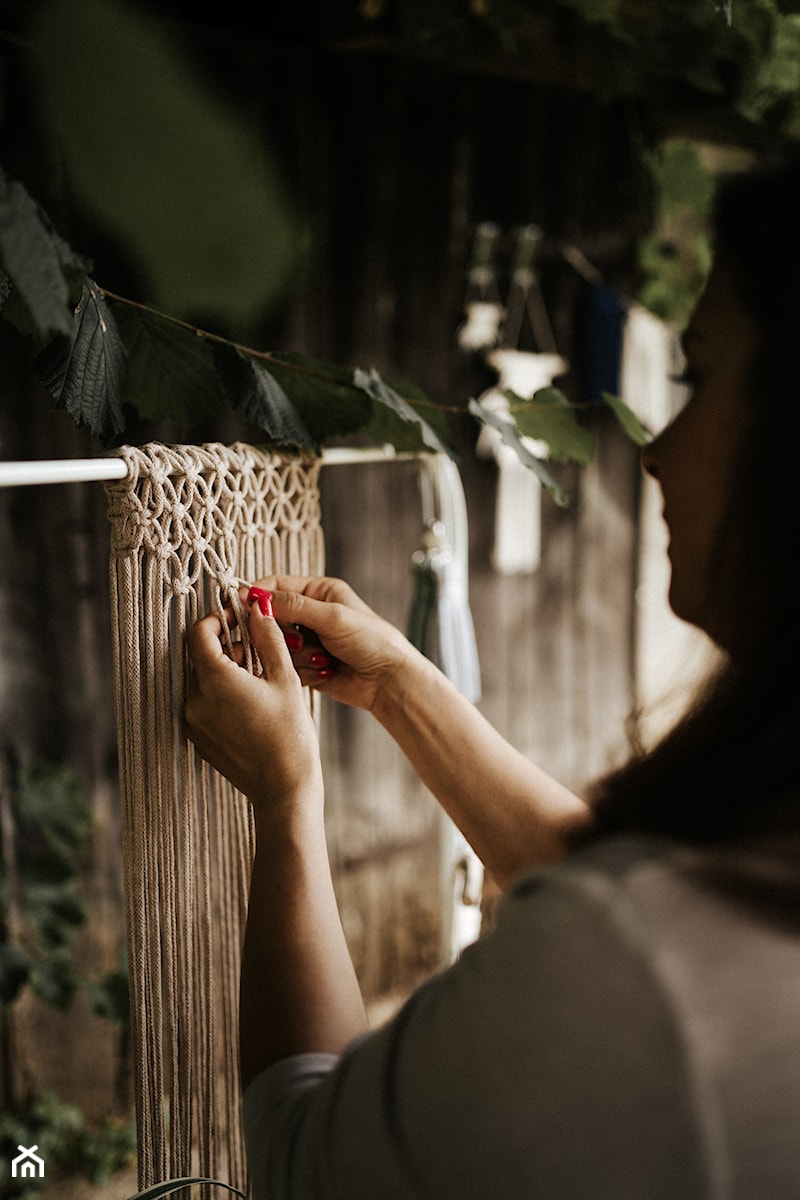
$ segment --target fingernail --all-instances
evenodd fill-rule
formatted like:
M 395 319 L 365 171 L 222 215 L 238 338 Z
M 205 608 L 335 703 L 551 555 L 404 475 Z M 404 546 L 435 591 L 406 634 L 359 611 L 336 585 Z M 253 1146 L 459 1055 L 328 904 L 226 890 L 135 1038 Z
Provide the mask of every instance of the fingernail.
M 273 617 L 274 615 L 272 604 L 272 593 L 264 589 L 253 587 L 249 591 L 247 599 L 249 604 L 257 604 L 262 614 L 267 617 Z
M 326 654 L 315 654 L 310 657 L 310 666 L 325 668 L 330 666 L 330 657 Z
M 327 669 L 322 669 L 317 671 L 317 679 L 325 679 L 333 676 L 335 672 L 331 667 Z
M 301 649 L 304 643 L 303 638 L 299 633 L 289 632 L 284 635 L 287 647 L 292 651 L 297 651 Z

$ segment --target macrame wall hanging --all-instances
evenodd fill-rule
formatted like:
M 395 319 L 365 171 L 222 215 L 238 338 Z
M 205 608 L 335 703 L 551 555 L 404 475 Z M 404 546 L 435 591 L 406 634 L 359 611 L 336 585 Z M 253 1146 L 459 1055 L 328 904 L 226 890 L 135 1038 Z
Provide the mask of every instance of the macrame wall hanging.
M 527 399 L 567 370 L 569 364 L 557 353 L 555 339 L 535 268 L 536 252 L 544 233 L 538 226 L 526 225 L 516 231 L 511 258 L 506 306 L 500 306 L 496 261 L 500 229 L 490 222 L 478 226 L 467 281 L 466 319 L 455 335 L 462 349 L 482 353 L 488 365 L 498 372 L 498 381 L 480 396 L 479 403 L 491 412 L 508 413 L 507 390 Z M 487 424 L 481 429 L 476 449 L 479 457 L 494 458 L 498 467 L 494 542 L 491 555 L 492 568 L 505 575 L 535 572 L 541 559 L 541 485 L 531 470 L 521 462 L 515 450 L 505 445 L 498 431 Z M 548 448 L 545 442 L 523 437 L 522 442 L 536 457 L 547 458 Z M 481 289 L 479 300 L 473 298 L 478 282 Z
M 221 776 L 199 761 L 181 729 L 187 670 L 184 643 L 185 629 L 206 612 L 238 604 L 237 585 L 273 573 L 323 574 L 324 554 L 317 485 L 320 460 L 280 456 L 240 444 L 173 447 L 154 445 L 120 450 L 129 470 L 125 479 L 106 485 L 112 530 L 110 571 L 115 670 L 140 1187 L 193 1174 L 218 1178 L 245 1191 L 246 1168 L 240 1130 L 237 1028 L 239 964 L 253 849 L 253 836 L 248 804 Z

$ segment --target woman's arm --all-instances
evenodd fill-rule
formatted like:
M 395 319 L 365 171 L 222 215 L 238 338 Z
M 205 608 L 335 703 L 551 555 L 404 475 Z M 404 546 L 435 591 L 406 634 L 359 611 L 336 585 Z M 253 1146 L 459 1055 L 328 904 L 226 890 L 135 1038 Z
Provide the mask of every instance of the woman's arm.
M 323 824 L 323 792 L 316 731 L 278 624 L 254 606 L 250 613 L 250 633 L 264 668 L 264 676 L 257 679 L 226 654 L 221 641 L 222 625 L 217 615 L 204 618 L 187 635 L 193 670 L 186 706 L 186 730 L 203 756 L 250 798 L 255 815 L 256 847 L 242 965 L 240 1003 L 240 1054 L 243 1087 L 273 1062 L 305 1051 L 339 1052 L 367 1027 L 364 1007 L 342 930 L 332 885 Z
M 497 884 L 503 888 L 521 868 L 560 859 L 565 853 L 569 834 L 589 819 L 586 803 L 510 745 L 481 714 L 431 662 L 415 651 L 408 670 L 390 679 L 377 697 L 373 712 L 403 750 L 421 778 L 465 836 Z
M 304 682 L 341 701 L 371 711 L 402 748 L 419 775 L 463 833 L 494 878 L 502 887 L 522 867 L 558 859 L 565 852 L 569 834 L 590 818 L 584 802 L 511 746 L 453 684 L 391 625 L 378 616 L 342 581 L 327 578 L 315 579 L 286 576 L 262 581 L 273 590 L 274 614 L 289 632 L 294 662 Z M 296 625 L 306 630 L 302 646 L 297 632 Z

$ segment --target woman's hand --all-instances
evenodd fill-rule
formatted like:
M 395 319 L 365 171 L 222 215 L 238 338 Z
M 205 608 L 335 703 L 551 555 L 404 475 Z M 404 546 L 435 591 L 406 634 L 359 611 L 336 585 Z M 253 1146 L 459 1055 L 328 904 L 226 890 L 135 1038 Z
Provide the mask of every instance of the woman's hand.
M 257 581 L 256 587 L 270 590 L 276 619 L 280 624 L 295 667 L 303 684 L 317 688 L 334 698 L 355 707 L 372 710 L 379 691 L 402 675 L 417 652 L 398 630 L 368 607 L 347 584 L 341 580 L 325 577 L 278 576 Z
M 278 622 L 255 604 L 250 607 L 250 636 L 263 666 L 263 675 L 257 678 L 241 665 L 242 651 L 238 647 L 232 659 L 224 645 L 222 620 L 215 614 L 204 617 L 187 634 L 187 644 L 193 667 L 185 708 L 186 731 L 202 756 L 250 799 L 256 809 L 273 812 L 284 806 L 309 805 L 309 801 L 322 803 L 322 784 L 317 732 Z M 226 618 L 233 626 L 234 616 L 229 611 Z

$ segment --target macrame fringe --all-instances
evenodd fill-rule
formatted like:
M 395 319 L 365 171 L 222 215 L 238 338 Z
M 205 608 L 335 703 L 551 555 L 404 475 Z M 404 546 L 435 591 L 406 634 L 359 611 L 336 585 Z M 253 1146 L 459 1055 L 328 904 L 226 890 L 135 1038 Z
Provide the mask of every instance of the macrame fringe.
M 239 969 L 253 851 L 252 821 L 246 800 L 196 756 L 182 729 L 187 669 L 184 645 L 186 629 L 205 613 L 232 605 L 239 614 L 238 585 L 274 573 L 323 574 L 324 554 L 318 491 L 319 459 L 276 455 L 241 444 L 173 447 L 155 444 L 119 450 L 129 470 L 125 479 L 106 484 L 111 535 L 110 577 L 115 671 L 140 1187 L 195 1174 L 222 1179 L 245 1191 L 247 1174 L 240 1126 L 237 1027 Z

